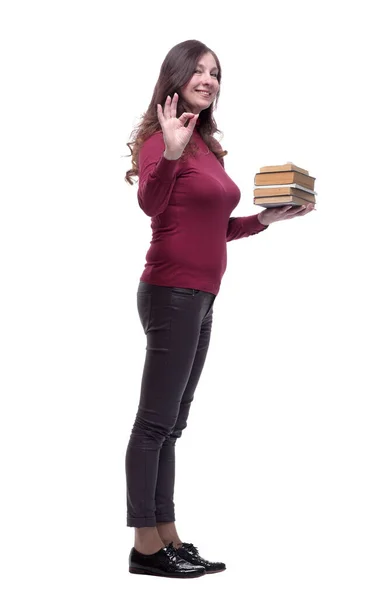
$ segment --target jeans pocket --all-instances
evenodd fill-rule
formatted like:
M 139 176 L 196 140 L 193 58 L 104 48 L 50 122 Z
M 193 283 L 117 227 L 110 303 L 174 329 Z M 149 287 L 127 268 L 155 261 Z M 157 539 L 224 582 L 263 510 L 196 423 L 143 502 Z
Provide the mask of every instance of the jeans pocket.
M 198 293 L 200 291 L 191 288 L 173 287 L 171 288 L 172 292 L 176 295 L 187 296 L 192 296 Z

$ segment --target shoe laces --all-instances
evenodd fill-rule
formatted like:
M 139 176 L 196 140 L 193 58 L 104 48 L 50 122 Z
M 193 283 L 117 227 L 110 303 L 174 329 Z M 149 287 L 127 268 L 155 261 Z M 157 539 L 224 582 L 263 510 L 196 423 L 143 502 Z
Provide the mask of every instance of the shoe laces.
M 194 553 L 198 554 L 198 551 L 197 547 L 192 544 L 193 543 L 188 543 L 184 542 L 183 545 L 184 548 L 185 546 L 185 549 L 190 550 Z
M 174 547 L 173 542 L 170 542 L 167 546 L 167 552 L 168 556 L 171 560 L 175 560 L 179 559 L 179 556 L 177 552 L 177 549 Z

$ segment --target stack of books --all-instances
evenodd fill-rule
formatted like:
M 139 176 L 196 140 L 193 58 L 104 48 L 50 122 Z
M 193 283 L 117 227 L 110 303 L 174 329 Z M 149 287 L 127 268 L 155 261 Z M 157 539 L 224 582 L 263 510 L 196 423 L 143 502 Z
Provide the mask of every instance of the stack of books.
M 289 162 L 283 165 L 261 167 L 260 173 L 256 173 L 254 183 L 254 204 L 268 208 L 289 205 L 308 205 L 316 202 L 315 197 L 317 193 L 314 190 L 315 178 L 309 175 L 308 171 Z

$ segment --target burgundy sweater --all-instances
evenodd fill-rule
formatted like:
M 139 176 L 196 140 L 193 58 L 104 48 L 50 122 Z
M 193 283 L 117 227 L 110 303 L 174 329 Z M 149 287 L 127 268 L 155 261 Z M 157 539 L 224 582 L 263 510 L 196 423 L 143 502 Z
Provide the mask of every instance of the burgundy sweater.
M 199 149 L 195 157 L 188 157 L 186 161 L 166 159 L 163 155 L 165 147 L 162 131 L 154 134 L 144 142 L 139 153 L 139 182 L 137 195 L 140 208 L 151 218 L 152 238 L 146 257 L 146 264 L 140 280 L 155 285 L 193 288 L 217 295 L 227 266 L 227 255 L 226 242 L 250 236 L 268 228 L 260 223 L 256 214 L 244 217 L 229 217 L 239 202 L 242 193 L 225 171 L 223 159 L 218 159 L 208 148 L 197 130 L 193 129 L 192 140 L 197 144 Z

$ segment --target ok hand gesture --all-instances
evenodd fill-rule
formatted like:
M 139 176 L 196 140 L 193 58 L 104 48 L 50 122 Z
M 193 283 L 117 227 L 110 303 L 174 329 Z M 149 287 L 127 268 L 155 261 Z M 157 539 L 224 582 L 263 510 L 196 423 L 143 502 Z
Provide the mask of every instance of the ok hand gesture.
M 190 139 L 199 115 L 193 113 L 185 112 L 178 118 L 176 117 L 177 111 L 178 94 L 175 93 L 172 100 L 167 96 L 163 111 L 161 105 L 157 103 L 157 111 L 158 119 L 162 129 L 165 145 L 165 150 L 166 154 L 173 159 L 179 158 L 183 152 Z M 185 128 L 185 122 L 189 120 L 188 126 Z

